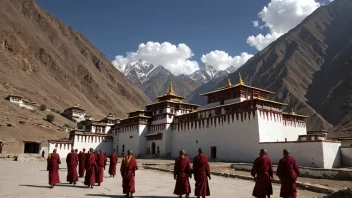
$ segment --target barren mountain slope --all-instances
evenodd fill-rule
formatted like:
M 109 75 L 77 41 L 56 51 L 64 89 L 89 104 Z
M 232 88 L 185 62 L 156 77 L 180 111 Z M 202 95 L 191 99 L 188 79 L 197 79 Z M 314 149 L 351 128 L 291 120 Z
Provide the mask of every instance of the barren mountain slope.
M 117 117 L 126 117 L 126 112 L 141 108 L 150 101 L 146 95 L 132 84 L 126 77 L 112 66 L 109 60 L 82 35 L 52 16 L 41 8 L 32 0 L 5 0 L 0 2 L 0 97 L 4 98 L 7 94 L 14 94 L 26 97 L 39 104 L 45 104 L 50 108 L 55 108 L 61 111 L 77 103 L 96 118 L 101 118 L 109 112 L 115 113 Z M 8 109 L 8 102 L 0 102 L 0 111 Z M 33 135 L 42 136 L 43 130 L 32 130 Z M 32 113 L 22 112 L 31 119 Z M 0 140 L 4 136 L 4 132 L 1 128 Z M 4 122 L 5 117 L 1 116 L 0 121 Z
M 350 45 L 352 36 L 351 16 L 352 2 L 348 0 L 336 0 L 329 5 L 319 8 L 294 29 L 281 37 L 252 58 L 236 72 L 230 75 L 230 79 L 235 83 L 239 72 L 244 76 L 245 83 L 276 92 L 272 99 L 284 102 L 289 104 L 287 110 L 292 107 L 300 114 L 309 115 L 308 126 L 309 129 L 328 129 L 339 122 L 350 108 L 349 98 L 351 97 L 350 91 L 351 81 L 350 73 L 352 61 L 350 61 L 351 53 Z M 202 86 L 202 92 L 208 91 L 212 89 L 224 86 L 227 81 L 224 80 L 214 86 L 211 84 Z M 190 102 L 194 102 L 205 101 L 201 99 L 197 90 Z M 204 90 L 205 86 L 208 90 Z

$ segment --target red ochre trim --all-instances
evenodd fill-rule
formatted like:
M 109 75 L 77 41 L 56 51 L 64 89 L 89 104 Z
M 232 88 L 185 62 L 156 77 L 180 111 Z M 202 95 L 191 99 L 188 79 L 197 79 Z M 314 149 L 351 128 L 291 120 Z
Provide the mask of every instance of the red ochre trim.
M 72 140 L 48 140 L 49 143 L 66 143 L 73 144 Z
M 279 142 L 259 142 L 259 144 L 273 144 L 288 143 L 305 143 L 320 142 L 324 142 L 337 143 L 341 143 L 341 141 L 331 140 L 310 140 L 306 141 L 295 141 Z

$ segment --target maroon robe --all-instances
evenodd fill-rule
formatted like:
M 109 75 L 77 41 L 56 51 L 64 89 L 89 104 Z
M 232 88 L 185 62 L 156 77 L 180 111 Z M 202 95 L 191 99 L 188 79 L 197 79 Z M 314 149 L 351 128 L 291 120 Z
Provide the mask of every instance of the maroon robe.
M 97 157 L 96 175 L 96 182 L 94 183 L 102 183 L 103 181 L 103 177 L 105 166 L 107 160 L 105 155 L 103 154 L 98 154 Z
M 203 154 L 201 154 L 194 158 L 193 163 L 193 171 L 195 182 L 196 180 L 195 187 L 195 196 L 210 196 L 210 191 L 207 177 L 210 176 L 210 169 L 208 161 L 208 157 Z
M 85 169 L 85 165 L 86 157 L 87 153 L 82 152 L 78 154 L 79 166 L 79 175 L 80 177 L 84 177 Z
M 55 185 L 56 183 L 60 183 L 59 172 L 59 164 L 61 164 L 61 162 L 59 154 L 55 153 L 52 153 L 50 158 L 48 160 L 49 178 L 49 185 Z
M 128 164 L 128 156 L 124 158 L 121 164 L 120 172 L 123 180 L 122 182 L 123 192 L 125 194 L 131 193 L 135 193 L 135 171 L 138 170 L 136 159 L 132 156 Z
M 116 166 L 118 161 L 118 157 L 116 153 L 114 152 L 113 152 L 110 157 L 109 172 L 109 174 L 114 176 L 115 174 L 116 176 Z
M 279 164 L 277 170 L 277 175 L 280 179 L 281 180 L 281 184 L 280 197 L 289 198 L 296 198 L 297 196 L 296 183 L 297 178 L 300 174 L 298 167 L 294 158 L 290 156 L 286 156 L 279 161 Z
M 176 159 L 174 167 L 174 177 L 176 177 L 177 175 L 176 183 L 174 191 L 174 194 L 178 195 L 189 194 L 191 191 L 191 189 L 189 181 L 189 176 L 191 175 L 192 171 L 189 158 L 185 156 L 183 158 L 179 157 Z
M 252 195 L 255 197 L 260 198 L 264 198 L 268 195 L 272 195 L 271 180 L 273 177 L 273 175 L 272 162 L 270 158 L 266 156 L 261 156 L 256 159 L 254 163 L 251 172 L 252 177 L 256 177 L 256 181 L 254 189 Z
M 95 179 L 96 173 L 95 175 L 96 169 L 96 165 L 97 167 L 96 160 L 96 155 L 94 153 L 90 153 L 86 155 L 86 161 L 85 163 L 86 167 L 86 172 L 84 184 L 87 185 L 94 185 L 95 183 Z
M 78 162 L 78 158 L 77 153 L 73 152 L 74 153 L 69 153 L 66 159 L 68 172 L 67 177 L 67 181 L 71 183 L 73 182 L 74 183 L 78 181 L 77 166 Z

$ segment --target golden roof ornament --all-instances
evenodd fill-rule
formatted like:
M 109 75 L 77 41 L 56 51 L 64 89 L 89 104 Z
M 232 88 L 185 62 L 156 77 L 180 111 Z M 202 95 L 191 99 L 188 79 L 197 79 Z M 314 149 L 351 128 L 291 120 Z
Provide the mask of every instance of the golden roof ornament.
M 238 76 L 237 84 L 244 85 L 244 83 L 242 79 L 240 72 Z
M 226 87 L 230 87 L 232 85 L 229 77 L 226 85 Z
M 74 106 L 73 104 L 73 107 L 78 108 L 81 106 L 79 104 L 75 104 Z
M 169 89 L 167 93 L 167 95 L 171 95 L 174 94 L 172 83 L 170 81 Z
M 296 114 L 293 109 L 294 108 L 291 108 L 290 115 L 296 115 Z

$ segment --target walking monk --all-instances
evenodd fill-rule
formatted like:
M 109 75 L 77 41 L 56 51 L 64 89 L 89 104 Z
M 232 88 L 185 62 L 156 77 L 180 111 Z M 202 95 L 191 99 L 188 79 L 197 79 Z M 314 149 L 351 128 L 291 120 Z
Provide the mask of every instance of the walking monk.
M 110 177 L 112 176 L 113 178 L 116 174 L 116 166 L 118 161 L 118 157 L 114 150 L 112 154 L 111 153 L 110 158 L 109 171 Z
M 205 198 L 205 196 L 210 196 L 210 191 L 207 177 L 208 177 L 210 181 L 211 177 L 210 174 L 210 169 L 207 156 L 203 154 L 203 149 L 201 148 L 200 147 L 198 151 L 199 155 L 193 159 L 193 171 L 195 182 L 196 180 L 195 187 L 195 195 L 198 198 L 202 197 Z
M 61 162 L 59 154 L 55 153 L 58 151 L 55 149 L 54 148 L 53 152 L 48 159 L 48 163 L 49 177 L 49 182 L 50 188 L 54 188 L 54 185 L 58 183 L 60 183 L 59 172 L 58 173 L 59 168 L 59 164 L 61 164 Z
M 84 148 L 82 153 L 81 151 L 78 155 L 79 163 L 79 175 L 80 177 L 84 177 L 85 169 L 86 154 L 87 155 L 85 152 L 85 148 Z
M 105 168 L 105 165 L 107 160 L 105 155 L 104 155 L 102 150 L 100 150 L 98 155 L 97 156 L 96 176 L 96 182 L 94 183 L 98 183 L 98 186 L 100 186 L 103 181 L 103 177 Z
M 136 159 L 132 156 L 132 150 L 128 150 L 128 156 L 125 157 L 122 161 L 120 171 L 121 175 L 123 179 L 122 184 L 123 189 L 123 193 L 127 195 L 125 196 L 133 197 L 133 193 L 135 193 L 135 171 L 138 170 Z
M 272 195 L 272 188 L 271 181 L 273 178 L 273 174 L 272 163 L 271 159 L 267 156 L 267 152 L 265 149 L 261 149 L 259 154 L 260 156 L 255 160 L 251 171 L 251 175 L 254 177 L 255 183 L 255 185 L 252 196 L 259 198 L 264 198 L 267 196 L 270 198 L 270 195 Z
M 93 188 L 94 183 L 95 185 L 95 181 L 96 165 L 97 167 L 96 160 L 97 162 L 96 157 L 97 156 L 93 153 L 93 149 L 91 148 L 89 153 L 86 155 L 86 159 L 85 164 L 86 172 L 84 184 L 88 186 L 88 188 Z
M 176 181 L 175 189 L 174 190 L 174 194 L 179 195 L 180 198 L 181 198 L 183 194 L 186 194 L 186 198 L 188 198 L 191 191 L 191 189 L 189 181 L 189 176 L 191 179 L 192 175 L 192 171 L 189 158 L 185 156 L 185 152 L 184 150 L 180 150 L 179 154 L 181 155 L 176 159 L 174 167 L 174 178 Z
M 78 162 L 78 158 L 77 154 L 73 148 L 71 151 L 72 152 L 68 154 L 66 159 L 68 172 L 67 176 L 67 180 L 71 185 L 73 182 L 74 186 L 78 180 L 77 167 Z
M 290 154 L 288 150 L 284 148 L 283 152 L 283 156 L 284 156 L 279 162 L 276 175 L 281 179 L 281 184 L 280 197 L 289 198 L 296 198 L 297 196 L 296 183 L 297 177 L 299 177 L 300 173 L 298 167 L 294 158 L 289 155 Z

